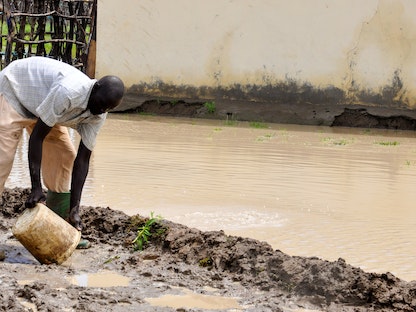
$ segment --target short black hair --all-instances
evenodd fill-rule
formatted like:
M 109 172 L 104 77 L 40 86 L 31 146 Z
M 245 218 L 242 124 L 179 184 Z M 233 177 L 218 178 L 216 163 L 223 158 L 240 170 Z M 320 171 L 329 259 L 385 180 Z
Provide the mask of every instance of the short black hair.
M 107 75 L 99 79 L 97 83 L 101 92 L 105 92 L 106 96 L 110 99 L 116 101 L 121 100 L 124 94 L 125 90 L 124 84 L 123 82 L 119 77 L 111 75 Z

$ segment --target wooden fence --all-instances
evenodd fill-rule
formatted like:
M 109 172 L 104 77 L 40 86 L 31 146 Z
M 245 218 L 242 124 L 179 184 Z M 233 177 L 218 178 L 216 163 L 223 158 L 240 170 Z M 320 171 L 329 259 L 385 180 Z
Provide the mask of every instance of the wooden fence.
M 1 28 L 1 69 L 14 60 L 35 55 L 54 58 L 70 64 L 78 68 L 91 77 L 94 77 L 95 67 L 96 12 L 97 0 L 22 0 L 18 1 L 8 0 L 0 0 Z

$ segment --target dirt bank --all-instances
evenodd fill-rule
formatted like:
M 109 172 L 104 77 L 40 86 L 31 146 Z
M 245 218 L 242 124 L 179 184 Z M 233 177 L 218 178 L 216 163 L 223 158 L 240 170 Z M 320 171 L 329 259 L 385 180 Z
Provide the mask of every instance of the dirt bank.
M 391 129 L 400 130 L 416 130 L 416 111 L 402 107 L 397 107 L 389 105 L 383 106 L 364 106 L 356 104 L 317 103 L 303 102 L 287 104 L 276 102 L 265 102 L 222 100 L 204 102 L 195 100 L 178 100 L 170 99 L 164 100 L 133 97 L 127 94 L 122 104 L 113 111 L 118 112 L 152 114 L 160 116 L 185 117 L 245 121 L 253 121 L 289 124 L 312 125 Z
M 165 220 L 155 228 L 156 233 L 144 251 L 134 251 L 131 244 L 138 226 L 143 225 L 145 219 L 140 216 L 129 216 L 121 212 L 101 207 L 82 207 L 82 217 L 84 224 L 83 236 L 93 242 L 93 247 L 86 250 L 77 250 L 64 265 L 40 265 L 13 237 L 10 230 L 16 219 L 23 210 L 23 203 L 28 193 L 26 189 L 5 189 L 0 221 L 0 253 L 4 252 L 0 266 L 0 311 L 211 311 L 215 309 L 185 306 L 173 308 L 151 305 L 149 299 L 169 295 L 180 295 L 189 290 L 196 294 L 213 295 L 217 298 L 233 298 L 238 303 L 227 311 L 296 311 L 301 308 L 305 308 L 323 311 L 416 311 L 416 282 L 407 283 L 389 273 L 383 274 L 368 273 L 349 265 L 342 259 L 330 262 L 316 258 L 291 257 L 278 250 L 274 250 L 266 243 L 251 239 L 225 235 L 222 231 L 204 232 Z M 70 282 L 71 277 L 104 271 L 111 271 L 129 279 L 129 284 L 109 287 L 95 287 L 81 286 Z

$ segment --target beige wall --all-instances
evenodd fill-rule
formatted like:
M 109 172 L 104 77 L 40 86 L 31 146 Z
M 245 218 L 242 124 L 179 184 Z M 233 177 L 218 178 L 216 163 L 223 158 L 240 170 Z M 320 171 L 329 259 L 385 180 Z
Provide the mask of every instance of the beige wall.
M 121 76 L 133 94 L 135 89 L 148 94 L 172 96 L 222 96 L 218 88 L 237 91 L 232 93 L 235 99 L 270 100 L 282 93 L 287 94 L 307 89 L 319 90 L 321 95 L 328 101 L 386 105 L 390 102 L 412 108 L 416 103 L 416 1 L 412 0 L 212 0 L 122 0 L 116 1 L 98 0 L 97 66 L 96 71 L 98 77 L 109 73 Z M 254 95 L 252 85 L 269 88 L 264 94 L 257 88 Z M 298 101 L 307 101 L 307 91 Z

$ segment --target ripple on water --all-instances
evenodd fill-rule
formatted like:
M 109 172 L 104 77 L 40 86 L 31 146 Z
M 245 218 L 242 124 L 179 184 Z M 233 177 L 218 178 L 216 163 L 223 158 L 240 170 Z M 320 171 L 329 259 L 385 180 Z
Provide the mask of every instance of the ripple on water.
M 411 247 L 416 245 L 416 210 L 414 206 L 416 199 L 416 136 L 415 132 L 318 127 L 270 124 L 268 129 L 253 129 L 243 122 L 233 127 L 225 126 L 222 121 L 161 118 L 137 116 L 124 117 L 112 116 L 102 129 L 91 162 L 91 166 L 82 199 L 84 205 L 107 206 L 133 214 L 149 215 L 152 211 L 174 221 L 206 230 L 223 230 L 234 235 L 248 236 L 269 242 L 273 247 L 294 255 L 317 256 L 331 261 L 342 257 L 352 264 L 377 272 L 389 271 L 406 280 L 416 280 L 416 249 Z M 24 146 L 20 146 L 8 186 L 28 186 L 27 153 Z M 376 142 L 399 142 L 395 145 L 381 144 Z

